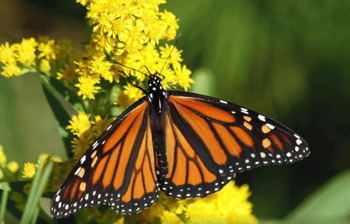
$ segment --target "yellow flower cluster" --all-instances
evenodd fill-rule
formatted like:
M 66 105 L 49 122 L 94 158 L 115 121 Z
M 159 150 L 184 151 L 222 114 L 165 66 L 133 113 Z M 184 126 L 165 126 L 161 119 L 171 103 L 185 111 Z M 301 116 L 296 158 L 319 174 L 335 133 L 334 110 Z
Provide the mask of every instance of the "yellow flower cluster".
M 74 156 L 75 159 L 79 159 L 86 151 L 97 137 L 103 133 L 107 127 L 111 124 L 112 120 L 107 118 L 106 116 L 103 120 L 100 115 L 95 117 L 95 121 L 90 121 L 90 115 L 82 111 L 78 111 L 78 116 L 73 116 L 71 120 L 69 121 L 70 125 L 66 127 L 68 129 L 75 135 L 78 137 L 73 139 L 72 144 Z
M 39 165 L 45 166 L 49 160 L 55 161 L 50 178 L 46 187 L 46 191 L 56 191 L 71 170 L 75 163 L 86 151 L 92 143 L 112 122 L 109 117 L 112 108 L 116 106 L 123 110 L 142 97 L 144 93 L 133 85 L 141 86 L 146 77 L 157 72 L 164 78 L 163 87 L 167 89 L 172 86 L 178 86 L 187 91 L 194 82 L 190 77 L 191 71 L 182 62 L 182 51 L 171 45 L 158 46 L 160 40 L 173 40 L 179 27 L 178 20 L 175 15 L 168 11 L 160 12 L 159 5 L 167 2 L 163 0 L 148 0 L 144 1 L 126 0 L 75 0 L 87 8 L 87 18 L 92 30 L 90 43 L 86 47 L 86 52 L 74 51 L 73 43 L 68 39 L 54 40 L 45 36 L 36 38 L 23 39 L 21 43 L 11 44 L 7 43 L 0 45 L 0 61 L 3 65 L 1 74 L 6 77 L 18 76 L 29 71 L 35 71 L 41 74 L 46 79 L 53 78 L 61 81 L 66 88 L 69 97 L 73 96 L 79 99 L 84 110 L 79 107 L 77 116 L 73 116 L 66 128 L 74 135 L 72 145 L 74 157 L 63 162 L 58 158 L 44 154 L 40 155 L 37 164 L 28 162 L 24 164 L 23 177 L 31 179 L 35 176 L 36 170 Z M 203 199 L 177 200 L 161 194 L 158 203 L 146 210 L 134 216 L 122 216 L 109 209 L 103 214 L 97 208 L 85 209 L 80 212 L 81 220 L 89 221 L 94 220 L 99 223 L 107 222 L 122 223 L 202 223 L 257 223 L 256 219 L 252 214 L 252 205 L 247 200 L 250 194 L 247 186 L 238 187 L 232 182 L 222 190 Z M 0 180 L 3 175 L 2 169 L 6 167 L 11 172 L 17 172 L 19 165 L 15 162 L 6 163 L 6 158 L 0 146 Z M 17 206 L 22 205 L 24 200 L 14 192 L 11 196 Z M 31 185 L 27 184 L 24 190 L 28 194 Z M 116 102 L 110 97 L 115 93 Z M 91 113 L 96 114 L 91 120 Z
M 1 68 L 4 70 L 0 73 L 6 77 L 18 76 L 25 73 L 32 71 L 43 72 L 41 73 L 50 74 L 51 70 L 51 62 L 57 58 L 61 58 L 71 53 L 73 46 L 72 42 L 66 39 L 59 40 L 56 44 L 54 40 L 51 40 L 47 37 L 39 37 L 37 41 L 33 38 L 26 39 L 24 38 L 21 43 L 16 43 L 10 46 L 8 42 L 4 44 L 0 45 L 0 61 L 5 65 Z M 40 52 L 37 55 L 36 52 Z
M 141 222 L 170 224 L 197 223 L 216 223 L 239 224 L 256 224 L 259 222 L 253 214 L 252 216 L 252 205 L 248 200 L 250 193 L 247 184 L 240 187 L 236 186 L 234 181 L 231 182 L 221 190 L 204 198 L 196 199 L 187 199 L 179 200 L 168 197 L 161 193 L 159 198 L 159 202 L 142 212 L 134 216 L 126 217 L 125 223 L 136 223 Z
M 258 221 L 252 213 L 252 204 L 249 202 L 247 200 L 250 195 L 248 185 L 244 185 L 240 187 L 236 186 L 233 181 L 230 183 L 217 193 L 210 195 L 205 198 L 201 199 L 191 199 L 187 201 L 183 201 L 182 203 L 185 203 L 185 215 L 188 219 L 188 223 L 245 223 L 249 224 L 258 223 Z M 203 211 L 207 211 L 204 214 Z
M 13 175 L 15 175 L 17 172 L 19 168 L 18 163 L 16 161 L 12 161 L 8 163 L 7 162 L 7 158 L 4 152 L 3 146 L 1 144 L 0 146 L 0 180 L 4 178 L 5 177 L 5 173 L 9 171 L 10 173 L 10 177 L 12 177 L 11 179 L 13 179 Z M 4 169 L 7 168 L 7 170 Z
M 112 52 L 116 52 L 116 55 L 121 55 L 125 53 L 130 54 L 134 54 L 143 48 L 143 46 L 149 42 L 153 44 L 158 44 L 160 40 L 166 39 L 170 40 L 174 39 L 176 35 L 176 31 L 179 27 L 177 23 L 178 19 L 172 13 L 165 10 L 165 12 L 159 12 L 159 5 L 165 3 L 165 0 L 150 1 L 114 0 L 104 0 L 94 1 L 79 1 L 82 5 L 86 5 L 88 10 L 87 17 L 89 19 L 89 23 L 93 26 L 93 32 L 92 45 L 95 50 L 109 53 Z

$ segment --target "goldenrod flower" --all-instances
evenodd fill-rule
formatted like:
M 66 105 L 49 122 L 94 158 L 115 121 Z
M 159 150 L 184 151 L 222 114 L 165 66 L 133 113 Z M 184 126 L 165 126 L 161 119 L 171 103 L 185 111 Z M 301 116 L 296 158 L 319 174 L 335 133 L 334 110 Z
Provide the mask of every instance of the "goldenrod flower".
M 25 66 L 25 67 L 30 68 L 34 65 L 36 57 L 35 52 L 38 44 L 33 37 L 28 39 L 23 38 L 21 43 L 19 44 L 15 44 L 13 45 L 15 48 L 17 52 L 17 60 Z
M 58 59 L 67 57 L 71 53 L 74 48 L 74 46 L 71 40 L 64 38 L 59 40 L 58 40 L 56 45 L 55 46 L 55 53 Z
M 42 43 L 46 44 L 50 41 L 50 37 L 46 35 L 45 36 L 39 35 L 37 39 L 38 41 L 38 43 Z
M 128 83 L 126 83 L 128 84 L 124 86 L 124 88 L 123 92 L 127 95 L 129 96 L 129 98 L 135 102 L 141 98 L 142 98 L 144 94 L 140 89 L 133 86 L 132 84 Z
M 110 70 L 112 63 L 111 63 L 108 61 L 106 61 L 106 56 L 104 55 L 97 56 L 97 55 L 92 57 L 92 60 L 89 60 L 88 68 L 92 74 L 101 75 L 104 79 L 109 81 L 111 84 L 113 81 L 113 74 Z
M 94 135 L 99 136 L 107 129 L 107 127 L 111 124 L 112 120 L 109 120 L 107 115 L 104 119 L 100 118 L 102 117 L 98 115 L 95 117 L 95 121 L 90 122 L 95 126 L 91 129 L 96 132 Z
M 56 162 L 62 162 L 62 159 L 58 156 L 52 156 L 50 159 L 51 161 Z
M 7 164 L 7 168 L 10 172 L 14 173 L 18 171 L 19 167 L 18 163 L 16 161 L 12 161 Z
M 88 5 L 87 9 L 89 10 L 86 17 L 90 19 L 90 24 L 94 26 L 93 32 L 94 34 L 92 42 L 96 51 L 101 51 L 102 48 L 107 52 L 111 52 L 112 49 L 117 51 L 117 55 L 121 55 L 125 51 L 131 54 L 137 53 L 143 46 L 149 42 L 156 44 L 161 40 L 166 38 L 170 40 L 176 36 L 169 36 L 167 29 L 178 29 L 177 21 L 176 17 L 171 13 L 166 11 L 163 13 L 159 13 L 159 5 L 165 3 L 165 1 L 149 1 L 145 2 L 125 1 L 88 1 L 90 2 L 77 0 L 83 5 Z M 121 41 L 122 45 L 118 45 Z
M 41 59 L 39 67 L 40 67 L 40 71 L 44 73 L 49 74 L 49 73 L 51 69 L 50 63 L 49 60 L 43 59 Z
M 29 183 L 25 185 L 23 191 L 24 193 L 29 194 L 31 189 L 32 185 L 33 184 Z
M 89 130 L 91 126 L 90 117 L 92 115 L 88 114 L 87 114 L 83 111 L 79 111 L 78 114 L 78 116 L 73 115 L 70 121 L 69 120 L 70 125 L 67 126 L 66 129 L 71 130 L 72 133 L 78 136 L 79 136 L 85 132 L 85 131 Z
M 98 86 L 95 86 L 96 82 L 92 79 L 89 77 L 80 77 L 79 80 L 80 83 L 76 84 L 75 86 L 79 88 L 78 96 L 83 96 L 83 99 L 89 98 L 90 99 L 95 99 L 95 98 L 94 94 L 98 92 L 99 88 L 100 89 L 102 88 Z
M 72 151 L 74 154 L 74 159 L 80 159 L 84 154 L 90 146 L 92 143 L 91 139 L 86 138 L 82 137 L 78 138 L 74 138 L 72 142 Z
M 3 147 L 4 146 L 0 145 L 0 166 L 4 168 L 6 164 L 7 160 L 7 158 L 4 152 Z
M 161 214 L 160 215 L 161 223 L 164 224 L 183 224 L 184 222 L 178 217 L 176 213 L 168 211 L 165 211 Z
M 39 59 L 44 57 L 48 60 L 52 59 L 56 59 L 55 48 L 55 41 L 53 40 L 48 40 L 47 42 L 43 42 L 39 44 L 38 49 L 38 50 L 42 52 L 38 55 L 38 57 Z
M 63 80 L 64 85 L 67 86 L 68 86 L 69 83 L 73 84 L 76 78 L 76 74 L 73 68 L 66 64 L 65 65 L 65 69 L 59 68 L 60 72 L 57 72 L 57 79 L 59 80 Z
M 10 63 L 10 64 L 14 64 L 16 61 L 16 56 L 17 56 L 15 52 L 15 48 L 14 46 L 10 46 L 8 42 L 7 42 L 4 44 L 0 45 L 0 61 L 5 64 Z
M 257 219 L 251 214 L 252 210 L 252 204 L 249 202 L 247 200 L 250 195 L 247 184 L 240 187 L 234 186 L 234 181 L 233 181 L 230 183 L 217 193 L 210 195 L 202 199 L 198 199 L 182 200 L 181 204 L 182 203 L 186 205 L 185 212 L 185 216 L 189 218 L 188 223 L 199 223 L 203 222 L 208 223 L 253 223 L 258 223 Z M 204 214 L 203 211 L 207 211 Z
M 177 84 L 182 87 L 183 87 L 186 92 L 190 87 L 190 83 L 194 83 L 194 80 L 189 77 L 191 73 L 192 72 L 188 69 L 187 68 L 185 64 L 182 68 L 180 67 L 175 67 L 175 71 L 177 78 Z
M 124 110 L 128 107 L 133 103 L 133 99 L 132 101 L 129 96 L 123 92 L 120 88 L 117 89 L 118 93 L 119 94 L 113 94 L 116 98 L 117 96 L 117 101 L 113 101 L 113 104 L 118 105 L 119 105 L 122 110 Z
M 38 166 L 41 165 L 45 166 L 48 161 L 50 157 L 48 154 L 40 154 L 38 158 Z
M 23 177 L 28 178 L 30 179 L 34 177 L 36 172 L 36 165 L 33 163 L 28 162 L 24 164 L 24 166 Z
M 160 47 L 161 58 L 165 59 L 168 58 L 168 63 L 173 64 L 174 67 L 178 67 L 180 66 L 180 62 L 184 61 L 183 60 L 181 57 L 182 50 L 178 50 L 177 48 L 172 45 L 165 44 L 165 47 Z
M 8 78 L 14 76 L 19 76 L 21 74 L 21 70 L 20 69 L 17 65 L 16 63 L 7 63 L 2 67 L 3 69 L 4 70 L 0 73 L 4 76 Z

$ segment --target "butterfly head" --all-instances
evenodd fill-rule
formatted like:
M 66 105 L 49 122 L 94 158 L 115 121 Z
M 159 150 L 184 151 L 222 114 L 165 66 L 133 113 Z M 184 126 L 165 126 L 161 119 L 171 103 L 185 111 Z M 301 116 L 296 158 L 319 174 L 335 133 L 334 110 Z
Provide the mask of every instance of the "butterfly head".
M 150 102 L 154 101 L 156 106 L 156 111 L 159 113 L 161 113 L 162 105 L 163 100 L 166 98 L 166 90 L 165 92 L 162 86 L 162 81 L 164 80 L 164 76 L 163 78 L 159 77 L 160 74 L 156 72 L 156 73 L 150 75 L 150 78 L 148 82 L 148 98 L 149 102 Z

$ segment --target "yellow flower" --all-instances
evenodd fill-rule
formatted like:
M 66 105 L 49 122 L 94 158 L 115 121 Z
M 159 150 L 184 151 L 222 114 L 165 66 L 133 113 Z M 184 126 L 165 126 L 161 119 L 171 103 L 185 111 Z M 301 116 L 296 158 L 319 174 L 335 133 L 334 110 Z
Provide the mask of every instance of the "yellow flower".
M 78 138 L 74 138 L 72 142 L 72 151 L 74 154 L 74 159 L 80 159 L 90 146 L 92 143 L 92 141 L 86 138 L 82 137 Z
M 179 86 L 183 87 L 186 92 L 190 87 L 190 83 L 194 83 L 194 80 L 189 77 L 191 73 L 191 71 L 185 67 L 187 66 L 185 64 L 182 68 L 180 67 L 176 67 L 175 70 L 177 77 L 177 82 Z
M 171 40 L 175 38 L 176 34 L 176 30 L 179 29 L 179 25 L 177 23 L 179 20 L 175 15 L 170 12 L 169 12 L 166 10 L 164 10 L 164 13 L 161 13 L 161 19 L 167 24 L 168 28 L 166 31 L 165 35 L 168 40 Z
M 4 152 L 3 147 L 4 146 L 0 145 L 0 166 L 4 168 L 6 164 L 7 160 L 7 158 Z
M 49 74 L 49 73 L 51 69 L 50 62 L 48 60 L 44 59 L 43 58 L 40 62 L 40 70 L 44 73 Z
M 60 72 L 57 72 L 57 79 L 60 80 L 62 79 L 65 86 L 68 86 L 69 82 L 70 83 L 74 84 L 72 83 L 74 82 L 76 78 L 76 74 L 73 68 L 69 67 L 66 63 L 65 65 L 65 69 L 60 68 Z
M 7 164 L 7 168 L 10 172 L 14 173 L 18 171 L 19 167 L 18 163 L 15 161 L 11 161 L 11 162 Z
M 56 162 L 62 162 L 62 159 L 58 156 L 52 156 L 50 159 L 51 161 Z
M 184 200 L 180 203 L 186 204 L 185 212 L 185 216 L 189 218 L 188 223 L 202 223 L 200 222 L 211 223 L 258 223 L 257 219 L 251 214 L 252 210 L 252 204 L 249 202 L 247 200 L 250 195 L 247 184 L 240 187 L 234 186 L 234 181 L 233 181 L 230 183 L 217 193 L 210 195 L 205 198 L 201 199 L 196 199 Z M 204 214 L 203 211 L 207 211 Z
M 96 126 L 93 127 L 93 131 L 96 131 L 96 136 L 100 136 L 107 128 L 110 124 L 111 124 L 112 120 L 108 120 L 108 116 L 106 116 L 103 120 L 98 114 L 95 118 L 95 121 L 90 122 Z
M 28 162 L 24 164 L 24 166 L 23 177 L 31 179 L 32 178 L 33 178 L 36 172 L 36 165 L 33 163 Z
M 70 125 L 67 126 L 66 129 L 71 130 L 72 133 L 78 136 L 82 135 L 85 131 L 89 130 L 91 126 L 90 117 L 92 115 L 88 114 L 87 114 L 83 111 L 79 111 L 78 114 L 78 116 L 73 115 L 71 120 L 69 121 Z
M 33 37 L 28 39 L 23 38 L 21 43 L 19 44 L 14 44 L 15 49 L 16 47 L 17 55 L 17 60 L 25 66 L 25 67 L 30 68 L 34 65 L 36 57 L 35 52 L 38 44 Z
M 55 49 L 55 45 L 54 40 L 48 40 L 50 41 L 40 43 L 38 47 L 38 51 L 42 51 L 41 52 L 38 56 L 39 59 L 44 57 L 48 60 L 52 59 L 56 59 Z
M 139 53 L 128 57 L 132 60 L 128 59 L 126 63 L 133 68 L 134 68 L 138 69 L 144 73 L 149 75 L 149 70 L 152 74 L 156 71 L 160 72 L 160 70 L 163 65 L 163 63 L 159 64 L 160 59 L 159 54 L 154 48 L 155 47 L 151 44 L 147 44 L 143 49 L 139 51 Z M 145 75 L 139 72 L 131 70 L 129 70 L 129 73 L 138 78 L 138 80 L 143 81 L 145 77 Z
M 50 156 L 47 154 L 40 154 L 38 160 L 38 165 L 42 165 L 40 164 L 45 165 L 46 165 L 46 164 L 48 161 Z
M 7 41 L 5 44 L 0 45 L 0 61 L 5 64 L 8 63 L 12 63 L 12 64 L 16 62 L 16 61 L 15 57 L 17 56 L 15 52 L 15 49 L 12 45 L 11 47 Z
M 76 0 L 76 2 L 81 4 L 81 5 L 85 6 L 89 0 Z
M 180 66 L 180 62 L 184 61 L 183 60 L 181 57 L 182 50 L 178 50 L 177 48 L 172 45 L 168 46 L 168 44 L 165 44 L 165 49 L 164 47 L 160 47 L 161 58 L 165 59 L 168 58 L 168 63 L 173 64 L 174 67 L 178 67 Z
M 160 215 L 161 223 L 168 224 L 168 223 L 170 224 L 174 223 L 175 224 L 180 224 L 184 223 L 176 214 L 176 213 L 168 211 L 165 211 Z
M 160 13 L 158 5 L 165 3 L 167 1 L 162 0 L 142 2 L 127 0 L 124 1 L 91 1 L 87 8 L 88 10 L 87 16 L 90 20 L 89 22 L 93 27 L 92 44 L 96 51 L 100 51 L 104 48 L 107 53 L 115 50 L 117 55 L 121 55 L 125 51 L 132 54 L 137 53 L 143 46 L 149 42 L 153 44 L 158 43 L 160 39 L 171 38 L 169 34 L 173 34 L 173 32 L 168 33 L 167 29 L 172 29 L 176 31 L 178 27 L 177 23 L 178 19 L 170 12 Z M 83 5 L 86 5 L 86 1 L 77 0 Z
M 114 94 L 115 97 L 117 97 L 117 101 L 112 102 L 116 105 L 119 105 L 122 110 L 124 110 L 128 107 L 133 103 L 133 99 L 132 101 L 129 96 L 124 93 L 120 88 L 117 89 L 118 93 L 119 94 Z
M 63 58 L 67 57 L 67 55 L 71 54 L 71 53 L 74 48 L 74 46 L 71 40 L 64 38 L 59 40 L 55 46 L 55 50 L 57 58 Z
M 33 184 L 29 183 L 25 185 L 23 191 L 24 193 L 29 194 L 31 189 L 32 185 Z
M 2 169 L 0 169 L 0 178 L 1 180 L 4 176 Z
M 46 36 L 43 36 L 39 35 L 37 39 L 38 39 L 38 43 L 45 43 L 45 44 L 49 42 L 50 41 L 50 37 L 45 35 Z
M 135 102 L 141 98 L 143 97 L 144 93 L 139 89 L 133 86 L 133 85 L 129 83 L 128 82 L 126 86 L 124 86 L 124 92 L 123 90 L 124 94 L 125 94 L 131 99 Z
M 17 65 L 16 63 L 6 63 L 4 67 L 3 65 L 3 71 L 0 73 L 4 76 L 8 78 L 14 76 L 19 76 L 21 74 L 21 70 L 20 69 Z
M 89 77 L 80 77 L 79 80 L 80 83 L 76 84 L 75 87 L 76 85 L 79 89 L 78 95 L 81 96 L 82 94 L 83 98 L 84 99 L 88 98 L 91 99 L 95 99 L 94 94 L 97 93 L 100 88 L 101 90 L 101 87 L 97 86 L 95 86 L 95 81 Z
M 101 75 L 104 79 L 109 81 L 111 84 L 113 81 L 113 74 L 110 70 L 112 64 L 108 61 L 104 61 L 106 57 L 104 55 L 100 56 L 93 56 L 91 61 L 90 59 L 89 62 L 88 67 L 92 74 L 93 73 L 99 75 Z

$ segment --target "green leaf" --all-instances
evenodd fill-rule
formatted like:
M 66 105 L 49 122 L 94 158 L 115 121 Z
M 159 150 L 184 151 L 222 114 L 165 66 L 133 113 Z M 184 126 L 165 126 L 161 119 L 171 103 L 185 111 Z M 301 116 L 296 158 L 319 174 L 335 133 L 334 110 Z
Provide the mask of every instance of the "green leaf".
M 1 198 L 0 211 L 0 223 L 3 223 L 3 221 L 5 213 L 7 207 L 8 195 L 10 190 L 11 192 L 11 188 L 7 182 L 3 182 L 1 183 L 0 184 L 0 189 L 2 189 L 3 190 Z
M 23 214 L 21 218 L 21 224 L 26 224 L 37 220 L 39 212 L 39 200 L 43 193 L 46 183 L 50 176 L 53 165 L 54 164 L 50 161 L 47 165 L 43 173 L 42 171 L 43 165 L 41 164 L 38 166 L 35 177 L 34 177 L 29 195 L 27 200 L 26 203 Z
M 334 177 L 329 181 L 317 190 L 310 196 L 299 206 L 292 212 L 287 216 L 288 223 L 300 223 L 298 224 L 307 223 L 316 223 L 320 224 L 327 223 L 349 223 L 350 207 L 350 170 L 347 170 Z
M 6 191 L 11 191 L 12 190 L 8 182 L 1 182 L 0 185 L 0 189 Z
M 82 100 L 75 94 L 60 82 L 57 79 L 45 76 L 45 80 L 44 78 L 45 83 L 49 84 L 48 88 L 52 88 L 65 100 L 71 104 L 71 106 L 73 106 L 75 110 L 82 110 L 86 111 L 86 109 Z M 52 90 L 50 91 L 54 94 L 55 94 Z
M 70 153 L 71 146 L 71 142 L 73 139 L 73 134 L 69 132 L 66 128 L 69 124 L 70 117 L 66 110 L 64 108 L 61 103 L 50 90 L 46 85 L 42 83 L 42 87 L 47 100 L 55 116 L 57 123 L 60 136 L 64 143 L 67 155 L 71 154 Z

